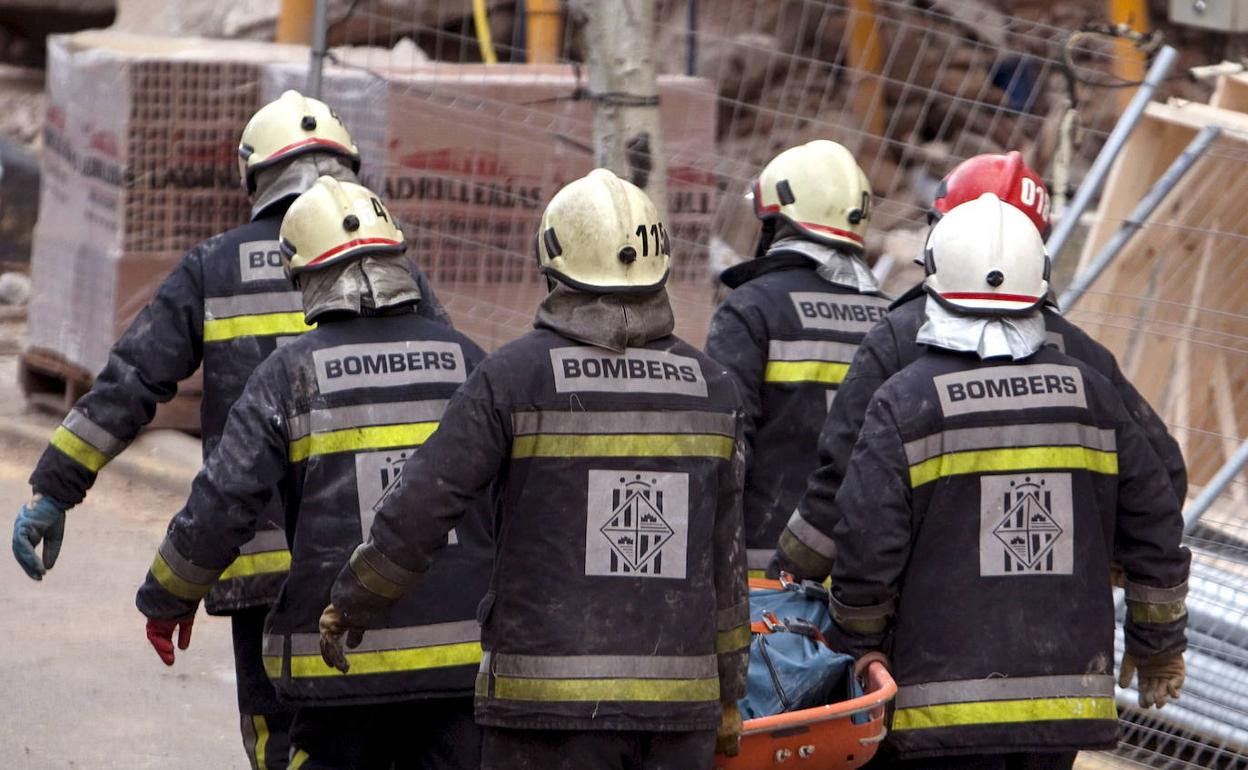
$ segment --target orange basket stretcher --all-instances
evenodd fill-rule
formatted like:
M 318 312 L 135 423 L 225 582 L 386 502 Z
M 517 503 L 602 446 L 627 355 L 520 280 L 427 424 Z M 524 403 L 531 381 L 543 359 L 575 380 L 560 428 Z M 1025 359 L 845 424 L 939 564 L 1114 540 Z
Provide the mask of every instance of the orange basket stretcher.
M 716 770 L 767 770 L 774 768 L 801 770 L 854 770 L 872 759 L 887 733 L 885 722 L 885 708 L 897 693 L 897 685 L 883 665 L 873 662 L 866 671 L 865 694 L 847 701 L 745 721 L 739 754 L 735 757 L 715 756 Z M 750 579 L 751 587 L 768 588 L 780 586 L 779 582 Z M 853 717 L 865 714 L 868 718 L 860 724 L 856 724 Z

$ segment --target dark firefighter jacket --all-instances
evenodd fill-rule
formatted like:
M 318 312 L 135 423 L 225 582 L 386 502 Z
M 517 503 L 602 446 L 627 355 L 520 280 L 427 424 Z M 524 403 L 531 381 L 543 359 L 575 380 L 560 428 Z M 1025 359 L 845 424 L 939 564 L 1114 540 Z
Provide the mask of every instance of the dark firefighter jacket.
M 482 725 L 541 729 L 702 730 L 718 726 L 721 702 L 742 697 L 749 636 L 746 573 L 740 506 L 739 400 L 722 367 L 672 335 L 666 293 L 658 292 L 669 322 L 659 331 L 633 338 L 619 351 L 578 342 L 580 325 L 600 310 L 634 318 L 654 309 L 623 305 L 653 301 L 605 294 L 564 310 L 576 321 L 535 330 L 491 355 L 452 399 L 437 435 L 405 467 L 398 492 L 378 512 L 369 542 L 356 552 L 334 586 L 333 602 L 350 620 L 367 618 L 386 596 L 421 578 L 443 533 L 459 521 L 467 501 L 498 479 L 494 512 L 495 572 L 481 611 L 483 659 L 477 682 L 477 719 Z M 567 293 L 557 288 L 545 306 Z
M 837 499 L 842 515 L 835 528 L 832 611 L 838 627 L 832 646 L 857 654 L 884 648 L 899 686 L 889 741 L 901 757 L 1113 747 L 1118 738 L 1112 673 L 1115 623 L 1110 581 L 1110 558 L 1119 560 L 1127 576 L 1127 651 L 1141 661 L 1185 649 L 1185 597 L 1190 555 L 1183 546 L 1180 508 L 1162 464 L 1111 383 L 1087 365 L 1046 346 L 1025 361 L 990 360 L 932 349 L 887 381 L 873 397 Z
M 191 612 L 255 530 L 275 489 L 282 498 L 292 558 L 290 574 L 265 626 L 264 657 L 266 669 L 283 699 L 298 704 L 363 703 L 396 698 L 470 693 L 481 654 L 475 610 L 488 585 L 492 549 L 488 531 L 488 501 L 471 501 L 427 582 L 398 602 L 364 644 L 348 653 L 351 669 L 346 676 L 324 665 L 319 652 L 318 621 L 336 575 L 368 531 L 378 506 L 392 491 L 405 463 L 437 428 L 448 399 L 484 355 L 477 346 L 456 331 L 403 309 L 399 313 L 365 317 L 328 316 L 317 329 L 278 349 L 257 370 L 231 413 L 220 442 L 194 483 L 187 505 L 174 517 L 137 599 L 139 609 L 148 617 L 177 617 Z
M 863 335 L 883 318 L 889 301 L 881 296 L 859 293 L 827 281 L 816 273 L 816 265 L 808 258 L 795 253 L 772 253 L 726 270 L 721 279 L 734 290 L 712 318 L 705 352 L 726 368 L 738 388 L 744 406 L 746 453 L 744 508 L 746 545 L 750 570 L 764 570 L 769 564 L 779 537 L 796 506 L 811 472 L 816 468 L 816 445 L 821 427 Z
M 916 342 L 918 331 L 925 321 L 925 293 L 919 285 L 895 301 L 883 322 L 868 332 L 851 365 L 818 437 L 818 462 L 794 514 L 780 539 L 779 566 L 805 578 L 821 579 L 827 575 L 833 555 L 830 538 L 838 513 L 833 503 L 872 395 L 887 379 L 918 358 L 927 347 Z M 1164 463 L 1172 490 L 1181 504 L 1186 498 L 1187 483 L 1185 462 L 1177 444 L 1158 415 L 1121 372 L 1112 353 L 1076 326 L 1046 306 L 1044 315 L 1049 345 L 1087 364 L 1109 380 L 1117 391 L 1133 421 L 1142 429 L 1150 445 Z
M 279 345 L 306 331 L 301 295 L 285 277 L 277 244 L 280 224 L 286 205 L 277 205 L 249 223 L 202 242 L 189 250 L 110 352 L 109 360 L 89 392 L 81 397 L 56 431 L 29 481 L 35 491 L 69 504 L 80 503 L 100 469 L 131 442 L 155 414 L 156 406 L 174 397 L 178 383 L 204 365 L 201 419 L 204 458 L 208 458 L 219 439 L 231 405 L 238 400 L 251 373 Z M 262 518 L 254 539 L 242 547 L 238 560 L 225 571 L 205 602 L 209 612 L 218 613 L 271 604 L 284 581 L 290 560 L 281 526 L 281 509 L 274 503 Z M 412 265 L 423 297 L 417 308 L 422 315 L 450 324 L 421 271 Z

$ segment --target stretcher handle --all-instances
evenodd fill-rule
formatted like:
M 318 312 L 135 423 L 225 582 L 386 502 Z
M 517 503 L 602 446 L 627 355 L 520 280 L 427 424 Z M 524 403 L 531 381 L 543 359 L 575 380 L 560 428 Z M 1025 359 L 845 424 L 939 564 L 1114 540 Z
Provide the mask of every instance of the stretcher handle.
M 745 722 L 743 735 L 770 732 L 783 728 L 835 720 L 882 709 L 896 695 L 897 685 L 885 667 L 880 662 L 873 662 L 867 669 L 867 691 L 863 696 L 839 703 L 752 719 Z M 863 739 L 864 741 L 883 740 L 883 733 L 875 738 Z

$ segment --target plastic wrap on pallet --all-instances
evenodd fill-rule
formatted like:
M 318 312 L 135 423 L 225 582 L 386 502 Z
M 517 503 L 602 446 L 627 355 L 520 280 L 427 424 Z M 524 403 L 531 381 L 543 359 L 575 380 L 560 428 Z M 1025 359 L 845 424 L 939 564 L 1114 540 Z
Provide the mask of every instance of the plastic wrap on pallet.
M 265 62 L 307 56 L 296 47 L 90 32 L 48 38 L 48 107 L 41 164 L 42 190 L 32 253 L 33 292 L 30 306 L 29 345 L 57 361 L 94 373 L 102 367 L 113 342 L 146 303 L 185 250 L 197 242 L 246 221 L 248 202 L 239 184 L 235 149 L 242 126 L 260 104 L 260 71 Z

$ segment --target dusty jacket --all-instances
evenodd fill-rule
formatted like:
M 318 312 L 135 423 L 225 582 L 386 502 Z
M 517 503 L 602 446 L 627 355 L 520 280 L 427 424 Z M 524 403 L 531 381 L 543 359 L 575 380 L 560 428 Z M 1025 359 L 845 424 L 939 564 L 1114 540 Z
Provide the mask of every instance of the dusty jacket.
M 901 757 L 1114 747 L 1118 733 L 1113 684 L 1114 612 L 1110 583 L 1111 558 L 1121 562 L 1128 580 L 1127 652 L 1141 661 L 1185 649 L 1185 597 L 1190 555 L 1180 544 L 1183 519 L 1164 468 L 1110 382 L 1085 364 L 1046 347 L 1022 363 L 931 350 L 889 380 L 874 395 L 836 501 L 841 514 L 831 538 L 836 549 L 831 607 L 839 630 L 829 641 L 856 654 L 884 648 L 899 688 L 889 741 Z
M 818 464 L 794 515 L 781 537 L 778 552 L 780 566 L 808 578 L 821 579 L 827 575 L 833 554 L 830 539 L 838 514 L 834 503 L 851 451 L 862 426 L 867 406 L 873 394 L 887 379 L 918 358 L 926 348 L 914 340 L 924 322 L 925 292 L 918 286 L 895 301 L 886 318 L 866 335 L 822 427 L 818 442 Z M 1185 464 L 1179 447 L 1156 412 L 1122 374 L 1112 353 L 1047 306 L 1043 311 L 1049 345 L 1091 366 L 1112 383 L 1132 419 L 1142 430 L 1152 448 L 1164 462 L 1171 489 L 1180 502 L 1186 498 L 1187 485 Z
M 153 417 L 158 404 L 173 398 L 179 382 L 204 365 L 204 392 L 200 409 L 204 456 L 209 457 L 222 433 L 230 407 L 241 395 L 251 373 L 280 344 L 306 331 L 301 296 L 285 277 L 276 239 L 287 202 L 270 204 L 260 218 L 194 246 L 159 287 L 154 297 L 114 346 L 107 363 L 90 390 L 76 404 L 54 435 L 30 479 L 33 490 L 70 504 L 80 503 L 100 469 L 124 449 Z M 279 509 L 274 505 L 262 518 L 255 540 L 243 546 L 237 563 L 223 573 L 221 581 L 206 600 L 210 613 L 271 604 L 281 586 L 289 564 Z M 418 267 L 411 267 L 421 289 L 420 315 L 450 324 Z
M 451 401 L 439 431 L 405 467 L 399 489 L 379 510 L 369 539 L 334 585 L 333 602 L 353 622 L 367 623 L 389 603 L 385 595 L 424 579 L 442 534 L 461 520 L 464 504 L 497 479 L 494 528 L 497 552 L 493 582 L 479 614 L 485 655 L 477 683 L 477 718 L 481 724 L 515 728 L 668 730 L 706 730 L 718 726 L 721 702 L 742 696 L 749 634 L 744 548 L 741 535 L 739 407 L 733 386 L 719 366 L 673 335 L 665 293 L 639 297 L 582 295 L 578 307 L 565 289 L 545 303 L 536 329 L 488 357 Z M 631 317 L 621 354 L 605 347 Z
M 752 570 L 764 570 L 816 464 L 816 443 L 823 420 L 864 334 L 883 317 L 888 301 L 877 293 L 863 294 L 820 277 L 815 262 L 803 255 L 773 248 L 767 255 L 726 270 L 722 278 L 734 290 L 713 316 L 705 352 L 728 370 L 742 398 L 745 419 L 746 463 L 744 511 L 749 564 Z
M 148 617 L 176 617 L 191 611 L 260 523 L 259 515 L 278 494 L 291 547 L 290 575 L 267 621 L 264 648 L 265 667 L 283 699 L 300 704 L 362 703 L 424 696 L 469 694 L 481 652 L 475 609 L 488 584 L 491 554 L 486 500 L 472 500 L 424 586 L 397 603 L 362 647 L 350 651 L 351 673 L 341 677 L 320 660 L 317 625 L 335 576 L 368 530 L 380 502 L 392 492 L 403 465 L 436 429 L 447 400 L 484 355 L 471 341 L 451 329 L 401 308 L 374 317 L 323 316 L 317 329 L 278 349 L 259 367 L 231 412 L 220 442 L 195 481 L 186 507 L 174 517 L 136 602 Z

